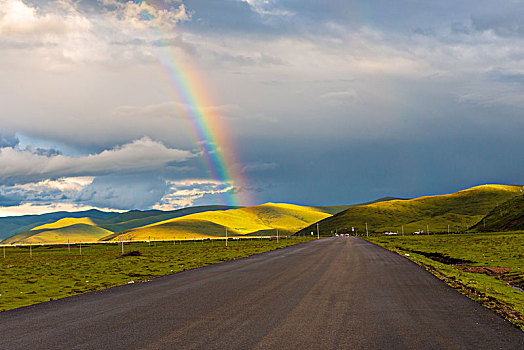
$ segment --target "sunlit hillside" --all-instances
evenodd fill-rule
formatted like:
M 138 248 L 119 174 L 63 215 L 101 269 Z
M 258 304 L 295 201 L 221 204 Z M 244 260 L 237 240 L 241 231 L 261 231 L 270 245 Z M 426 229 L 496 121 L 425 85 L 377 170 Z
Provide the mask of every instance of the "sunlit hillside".
M 99 226 L 113 232 L 119 232 L 155 223 L 162 221 L 200 212 L 205 212 L 219 210 L 224 210 L 237 208 L 239 207 L 235 207 L 220 205 L 209 205 L 205 206 L 198 206 L 190 207 L 169 211 L 152 210 L 142 211 L 134 210 L 120 214 L 105 220 L 94 220 L 97 224 Z
M 329 235 L 333 232 L 344 230 L 349 230 L 353 227 L 360 233 L 365 232 L 367 223 L 369 231 L 374 232 L 391 231 L 401 233 L 403 228 L 405 233 L 425 231 L 436 232 L 447 232 L 449 226 L 450 232 L 461 232 L 470 228 L 478 222 L 492 209 L 499 204 L 520 194 L 521 186 L 493 185 L 482 185 L 451 194 L 421 197 L 409 200 L 395 200 L 354 207 L 319 222 L 321 234 Z M 311 225 L 298 233 L 303 234 L 315 230 L 315 226 Z
M 45 230 L 61 228 L 73 225 L 80 224 L 92 225 L 96 225 L 91 218 L 86 217 L 80 218 L 71 218 L 67 217 L 69 218 L 64 218 L 51 223 L 46 224 L 34 227 L 30 230 Z
M 47 228 L 27 231 L 10 237 L 2 243 L 15 244 L 19 243 L 26 244 L 62 243 L 71 242 L 95 242 L 111 233 L 112 232 L 93 225 L 82 223 L 75 224 L 58 228 Z
M 93 221 L 110 219 L 120 214 L 116 212 L 106 212 L 94 209 L 84 211 L 72 212 L 61 211 L 37 215 L 26 215 L 22 216 L 0 217 L 0 241 L 16 234 L 27 231 L 42 225 L 55 222 L 60 219 L 65 218 L 75 218 L 90 217 Z
M 332 215 L 312 207 L 303 207 L 297 205 L 268 203 L 261 205 L 245 208 L 220 211 L 206 212 L 189 215 L 179 218 L 164 221 L 154 224 L 114 234 L 104 238 L 110 240 L 129 239 L 137 240 L 158 239 L 182 239 L 196 237 L 224 237 L 227 229 L 229 235 L 275 235 L 277 227 L 281 235 L 291 234 L 311 223 L 321 220 Z
M 62 230 L 56 237 L 60 243 L 67 242 L 64 232 L 72 233 L 71 239 L 89 241 L 98 239 L 100 235 L 105 236 L 113 233 L 131 229 L 166 220 L 205 211 L 224 210 L 239 207 L 217 205 L 189 207 L 170 211 L 152 210 L 141 211 L 136 210 L 120 213 L 108 213 L 95 210 L 68 213 L 61 212 L 24 217 L 12 217 L 0 218 L 0 230 L 4 228 L 8 230 L 13 231 L 3 243 L 11 243 L 15 242 L 24 244 L 39 241 L 47 241 L 57 243 L 55 238 L 51 238 L 53 230 L 69 228 L 68 230 Z M 103 229 L 102 231 L 89 228 L 78 224 L 88 225 Z M 34 236 L 44 231 L 48 231 L 45 236 Z

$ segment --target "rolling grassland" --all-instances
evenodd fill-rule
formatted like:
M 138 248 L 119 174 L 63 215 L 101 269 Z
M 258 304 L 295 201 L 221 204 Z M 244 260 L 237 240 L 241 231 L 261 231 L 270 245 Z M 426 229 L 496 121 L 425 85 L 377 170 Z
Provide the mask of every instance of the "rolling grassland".
M 314 207 L 305 207 L 289 204 L 266 203 L 262 205 L 238 209 L 198 213 L 181 217 L 114 234 L 104 238 L 104 240 L 148 240 L 149 237 L 160 240 L 167 239 L 182 239 L 224 237 L 227 229 L 228 235 L 234 236 L 255 235 L 276 235 L 276 228 L 281 235 L 289 235 L 309 224 L 325 218 L 332 215 Z
M 95 226 L 104 230 L 95 230 L 91 227 L 85 226 L 73 226 L 75 237 L 69 237 L 70 242 L 93 242 L 109 234 L 142 226 L 161 221 L 199 212 L 230 209 L 235 207 L 216 205 L 210 205 L 185 208 L 171 211 L 149 210 L 144 211 L 134 210 L 121 213 L 92 210 L 77 212 L 59 212 L 40 215 L 31 215 L 19 217 L 10 217 L 0 218 L 0 237 L 6 237 L 3 243 L 18 244 L 53 243 L 65 243 L 69 239 L 59 232 L 55 233 L 54 230 L 61 230 L 73 225 L 80 224 Z
M 408 200 L 393 200 L 350 208 L 333 216 L 319 222 L 320 234 L 325 235 L 332 235 L 335 231 L 350 230 L 353 226 L 359 233 L 366 232 L 366 223 L 370 232 L 382 232 L 389 231 L 401 233 L 403 229 L 407 233 L 426 231 L 435 232 L 463 232 L 467 231 L 484 218 L 484 216 L 499 204 L 521 195 L 522 186 L 498 185 L 483 185 L 446 195 L 426 196 Z M 316 223 L 303 229 L 298 234 L 303 234 L 312 231 L 316 232 Z
M 140 256 L 122 256 L 122 245 L 115 243 L 81 245 L 5 247 L 5 258 L 0 247 L 0 311 L 12 309 L 37 303 L 93 291 L 129 283 L 136 283 L 149 280 L 153 278 L 207 265 L 235 259 L 272 250 L 307 241 L 309 238 L 298 238 L 294 237 L 277 241 L 253 239 L 245 240 L 229 240 L 227 248 L 224 241 L 213 241 L 209 240 L 176 242 L 124 243 L 124 252 L 140 251 Z
M 336 212 L 346 208 L 346 206 L 322 207 L 310 207 L 288 204 L 267 203 L 259 206 L 221 210 L 219 206 L 210 207 L 210 210 L 200 211 L 200 206 L 195 209 L 189 208 L 171 212 L 154 211 L 142 212 L 137 211 L 118 214 L 111 218 L 102 220 L 85 217 L 68 217 L 52 222 L 36 226 L 29 230 L 13 235 L 2 242 L 9 244 L 48 244 L 75 243 L 91 243 L 99 241 L 122 240 L 150 240 L 195 239 L 219 237 L 225 236 L 227 231 L 229 236 L 258 235 L 276 235 L 277 228 L 280 235 L 291 235 L 303 227 L 332 215 L 331 212 Z
M 71 242 L 72 243 L 80 242 L 85 243 L 95 243 L 112 232 L 109 231 L 94 225 L 84 224 L 74 224 L 68 226 L 52 229 L 45 229 L 33 230 L 18 234 L 7 239 L 2 243 L 7 244 L 13 243 L 34 244 L 55 244 Z
M 481 220 L 473 227 L 473 230 L 480 231 L 515 231 L 519 230 L 524 231 L 524 195 L 520 195 L 502 203 L 494 208 Z

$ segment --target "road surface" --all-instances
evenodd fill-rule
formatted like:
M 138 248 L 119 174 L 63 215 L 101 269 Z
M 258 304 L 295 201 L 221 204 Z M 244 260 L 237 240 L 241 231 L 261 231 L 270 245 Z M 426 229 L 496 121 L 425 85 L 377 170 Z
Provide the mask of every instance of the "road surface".
M 205 267 L 155 279 L 149 282 L 133 284 L 0 313 L 0 349 L 301 349 L 524 349 L 524 333 L 495 314 L 463 296 L 405 258 L 357 238 L 324 239 L 239 260 Z

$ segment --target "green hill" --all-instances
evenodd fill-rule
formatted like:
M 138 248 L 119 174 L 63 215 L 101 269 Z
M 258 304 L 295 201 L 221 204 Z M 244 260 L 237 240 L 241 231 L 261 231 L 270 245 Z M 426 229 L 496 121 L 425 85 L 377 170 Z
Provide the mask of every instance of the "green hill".
M 196 213 L 203 212 L 241 208 L 241 207 L 218 205 L 210 205 L 206 206 L 199 206 L 191 207 L 169 211 L 152 210 L 144 211 L 135 210 L 119 214 L 106 220 L 93 220 L 98 226 L 113 232 L 118 232 L 140 227 L 166 220 L 180 217 Z
M 191 214 L 207 211 L 223 210 L 237 207 L 218 205 L 199 206 L 180 209 L 171 211 L 151 210 L 144 211 L 134 210 L 122 213 L 111 213 L 93 210 L 78 212 L 60 212 L 35 216 L 2 218 L 5 227 L 9 227 L 12 234 L 1 243 L 34 243 L 38 241 L 51 243 L 61 243 L 66 242 L 68 238 L 64 236 L 64 232 L 72 235 L 70 241 L 76 240 L 93 241 L 93 237 L 100 238 L 118 232 L 148 225 L 154 223 L 180 217 Z M 52 238 L 52 232 L 58 229 L 62 229 L 55 238 Z M 77 226 L 78 223 L 99 228 L 96 230 L 83 226 Z M 39 233 L 46 231 L 46 235 L 37 237 L 35 230 Z M 66 239 L 58 242 L 57 239 Z M 66 230 L 67 226 L 71 229 Z
M 27 231 L 10 237 L 4 241 L 4 243 L 15 244 L 39 244 L 62 243 L 69 241 L 72 243 L 77 242 L 95 242 L 111 233 L 111 232 L 102 228 L 92 225 L 80 223 L 58 228 L 51 228 Z
M 106 212 L 94 209 L 91 210 L 75 212 L 67 212 L 63 211 L 37 215 L 14 216 L 8 217 L 0 217 L 0 241 L 13 235 L 19 233 L 30 230 L 38 226 L 51 223 L 64 218 L 75 218 L 88 217 L 94 220 L 97 219 L 108 219 L 119 214 L 115 212 Z
M 481 220 L 473 227 L 474 230 L 481 231 L 489 231 L 493 232 L 506 231 L 515 231 L 524 230 L 524 195 L 519 195 L 500 204 L 494 208 Z
M 400 233 L 403 225 L 405 234 L 421 230 L 426 231 L 429 225 L 429 232 L 447 232 L 449 224 L 451 232 L 464 231 L 477 223 L 492 209 L 499 204 L 515 197 L 520 193 L 521 186 L 495 185 L 483 185 L 446 195 L 429 196 L 406 200 L 394 200 L 350 208 L 329 218 L 319 221 L 319 229 L 322 235 L 330 235 L 336 231 L 349 230 L 353 227 L 360 233 L 365 232 L 367 223 L 369 232 L 378 232 L 391 231 Z M 316 231 L 316 223 L 297 232 L 297 234 L 308 234 Z
M 405 198 L 391 197 L 384 197 L 376 200 L 362 203 L 346 205 L 323 206 L 320 206 L 314 207 L 326 213 L 333 215 L 337 214 L 345 210 L 353 207 L 366 205 L 376 203 L 387 201 L 396 200 L 406 200 Z
M 277 227 L 281 235 L 294 233 L 301 228 L 331 215 L 313 207 L 306 207 L 289 204 L 282 204 L 269 203 L 261 205 L 231 210 L 202 212 L 164 221 L 138 228 L 117 233 L 107 236 L 103 240 L 118 240 L 122 239 L 129 240 L 146 240 L 150 238 L 159 240 L 168 239 L 182 239 L 212 237 L 224 237 L 227 228 L 228 235 L 233 236 L 268 234 L 275 235 Z

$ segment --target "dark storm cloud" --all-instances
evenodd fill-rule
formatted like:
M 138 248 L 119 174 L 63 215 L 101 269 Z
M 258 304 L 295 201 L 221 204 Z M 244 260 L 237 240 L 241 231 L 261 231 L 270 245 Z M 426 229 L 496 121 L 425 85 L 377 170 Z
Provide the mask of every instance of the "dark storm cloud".
M 195 156 L 190 152 L 171 148 L 147 138 L 143 138 L 127 144 L 103 151 L 97 154 L 92 154 L 75 157 L 63 155 L 53 150 L 43 150 L 39 148 L 29 147 L 23 150 L 8 148 L 0 149 L 0 162 L 3 166 L 0 170 L 0 183 L 12 185 L 36 182 L 46 179 L 57 179 L 66 177 L 89 176 L 96 176 L 116 174 L 127 174 L 159 172 L 174 162 L 181 163 Z
M 118 209 L 141 209 L 150 208 L 160 201 L 168 189 L 167 181 L 149 174 L 141 175 L 106 176 L 98 177 L 89 185 L 82 190 L 75 199 L 76 204 L 88 205 L 98 207 L 108 207 Z
M 28 146 L 23 150 L 25 151 L 35 155 L 48 157 L 52 157 L 57 156 L 62 154 L 63 153 L 59 150 L 55 149 L 49 149 L 37 147 Z
M 0 198 L 1 202 L 0 206 L 16 206 L 25 203 L 30 203 L 49 204 L 63 201 L 69 197 L 74 197 L 76 193 L 76 190 L 66 189 L 61 190 L 53 186 L 49 186 L 40 182 L 39 184 L 34 184 L 23 186 L 0 186 Z
M 517 150 L 524 149 L 522 109 L 524 105 L 522 3 L 517 1 L 417 1 L 219 0 L 149 1 L 157 17 L 160 9 L 171 9 L 169 25 L 145 17 L 139 2 L 117 1 L 31 1 L 15 25 L 0 14 L 0 100 L 3 110 L 0 120 L 0 159 L 1 201 L 11 206 L 23 200 L 48 203 L 59 202 L 127 209 L 222 202 L 224 191 L 252 191 L 257 202 L 278 201 L 313 204 L 332 204 L 364 201 L 387 195 L 407 197 L 454 190 L 484 182 L 523 182 L 523 162 Z M 241 188 L 209 178 L 209 170 L 203 164 L 190 119 L 199 113 L 215 116 L 236 148 L 224 149 L 228 156 L 236 156 L 248 184 Z M 184 87 L 176 73 L 181 69 L 215 101 L 201 101 L 198 110 L 184 99 Z M 111 151 L 145 138 L 148 146 L 122 153 Z M 91 177 L 78 183 L 68 177 Z
M 258 183 L 266 185 L 262 193 L 258 194 L 262 202 L 278 199 L 280 201 L 313 205 L 358 203 L 386 196 L 415 197 L 430 194 L 446 193 L 485 183 L 521 183 L 524 172 L 524 166 L 515 166 L 521 159 L 513 152 L 522 142 L 516 137 L 507 138 L 497 137 L 487 144 L 483 136 L 473 136 L 463 140 L 453 138 L 429 139 L 421 143 L 407 139 L 396 141 L 387 140 L 346 142 L 336 141 L 321 149 L 310 143 L 295 142 L 285 155 L 275 153 L 270 159 L 282 165 L 275 172 L 260 174 L 252 174 L 251 178 Z M 497 148 L 491 147 L 495 143 Z
M 9 207 L 21 205 L 22 201 L 20 198 L 14 198 L 2 195 L 0 195 L 0 206 L 3 207 Z

